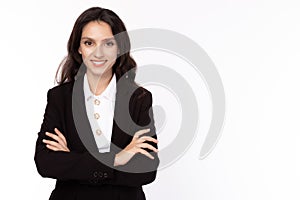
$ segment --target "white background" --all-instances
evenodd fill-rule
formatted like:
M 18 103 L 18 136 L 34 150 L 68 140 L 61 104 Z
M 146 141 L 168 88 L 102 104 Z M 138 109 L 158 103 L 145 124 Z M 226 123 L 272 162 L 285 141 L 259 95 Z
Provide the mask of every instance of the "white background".
M 174 1 L 168 0 L 161 1 L 117 0 L 94 1 L 90 0 L 46 1 L 12 1 L 0 2 L 0 13 L 1 31 L 0 35 L 1 67 L 2 74 L 0 87 L 1 95 L 1 162 L 0 166 L 1 188 L 0 199 L 48 199 L 54 185 L 54 180 L 41 178 L 36 170 L 33 158 L 36 137 L 39 130 L 46 103 L 46 91 L 54 85 L 54 76 L 58 65 L 66 53 L 66 44 L 74 22 L 81 12 L 92 6 L 99 6 L 111 9 L 121 17 L 129 30 L 148 27 L 169 29 L 184 34 L 199 44 L 205 50 L 215 63 L 224 84 L 226 96 L 226 119 L 221 138 L 213 152 L 203 160 L 198 159 L 199 153 L 209 121 L 209 106 L 205 109 L 206 90 L 202 89 L 203 101 L 199 104 L 203 111 L 201 115 L 204 123 L 200 126 L 199 134 L 186 154 L 170 167 L 160 170 L 156 181 L 144 187 L 148 199 L 231 200 L 261 200 L 268 199 L 279 200 L 286 199 L 293 200 L 300 199 L 299 185 L 300 175 L 299 121 L 300 107 L 299 81 L 300 11 L 300 1 L 284 0 L 213 0 L 209 1 L 197 0 Z M 167 145 L 169 141 L 166 135 L 161 134 L 161 143 Z M 153 63 L 159 64 L 163 59 L 153 56 Z M 139 65 L 143 58 L 137 55 Z

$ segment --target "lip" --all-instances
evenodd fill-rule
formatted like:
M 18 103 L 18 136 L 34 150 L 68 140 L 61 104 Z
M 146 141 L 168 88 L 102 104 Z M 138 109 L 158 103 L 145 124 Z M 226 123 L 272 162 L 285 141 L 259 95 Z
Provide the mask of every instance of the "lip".
M 108 60 L 91 60 L 91 61 L 95 67 L 103 67 L 107 61 Z

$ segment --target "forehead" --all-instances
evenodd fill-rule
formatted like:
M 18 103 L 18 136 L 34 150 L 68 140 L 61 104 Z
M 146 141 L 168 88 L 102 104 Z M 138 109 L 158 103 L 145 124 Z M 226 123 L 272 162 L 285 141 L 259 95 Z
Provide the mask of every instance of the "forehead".
M 104 39 L 113 37 L 113 34 L 110 25 L 105 22 L 101 21 L 92 21 L 85 25 L 82 31 L 82 36 L 80 37 L 88 37 L 97 40 L 102 40 Z

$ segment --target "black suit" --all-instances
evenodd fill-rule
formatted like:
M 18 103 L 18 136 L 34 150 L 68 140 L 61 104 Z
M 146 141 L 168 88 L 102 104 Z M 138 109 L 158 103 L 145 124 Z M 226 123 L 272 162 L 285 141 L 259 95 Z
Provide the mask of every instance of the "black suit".
M 50 200 L 100 200 L 104 199 L 111 200 L 141 200 L 146 199 L 142 187 L 142 185 L 154 182 L 159 161 L 157 154 L 148 150 L 156 159 L 152 160 L 141 154 L 136 154 L 126 165 L 113 168 L 114 157 L 116 153 L 125 148 L 130 142 L 134 133 L 142 127 L 135 126 L 135 124 L 151 129 L 150 133 L 145 134 L 156 138 L 153 116 L 152 105 L 152 96 L 149 91 L 136 85 L 127 78 L 123 84 L 117 84 L 117 89 L 115 109 L 111 143 L 111 151 L 106 153 L 98 153 L 97 148 L 89 122 L 86 114 L 83 89 L 83 75 L 75 81 L 62 84 L 51 89 L 47 92 L 47 105 L 45 110 L 44 119 L 36 142 L 35 161 L 37 169 L 41 176 L 57 179 L 55 188 L 51 194 Z M 53 151 L 48 149 L 41 139 L 52 139 L 44 134 L 46 131 L 54 133 L 54 128 L 58 128 L 63 133 L 66 138 L 68 147 L 71 152 Z M 131 119 L 124 115 L 126 110 L 130 113 Z M 126 98 L 130 100 L 128 105 L 124 104 Z M 156 147 L 158 146 L 153 143 L 149 143 Z M 134 122 L 130 124 L 130 120 Z M 105 163 L 98 161 L 99 159 Z

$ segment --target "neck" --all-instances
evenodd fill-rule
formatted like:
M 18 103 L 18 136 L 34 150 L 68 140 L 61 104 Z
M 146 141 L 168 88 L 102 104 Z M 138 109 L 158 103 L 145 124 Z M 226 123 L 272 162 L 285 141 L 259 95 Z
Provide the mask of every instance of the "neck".
M 99 95 L 105 90 L 109 83 L 112 78 L 113 74 L 112 71 L 105 72 L 105 73 L 100 76 L 96 76 L 91 73 L 90 74 L 87 70 L 86 74 L 87 76 L 90 89 L 94 95 Z

